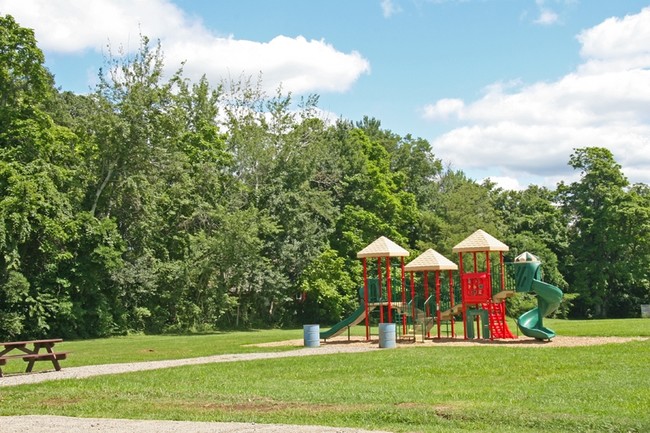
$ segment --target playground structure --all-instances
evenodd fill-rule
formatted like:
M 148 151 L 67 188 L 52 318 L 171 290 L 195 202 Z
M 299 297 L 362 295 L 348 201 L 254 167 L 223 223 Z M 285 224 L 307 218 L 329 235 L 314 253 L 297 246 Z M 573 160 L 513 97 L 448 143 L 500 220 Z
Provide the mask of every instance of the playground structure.
M 476 337 L 499 338 L 515 338 L 507 326 L 505 310 L 505 299 L 514 295 L 514 290 L 506 290 L 505 269 L 503 254 L 509 247 L 480 229 L 452 248 L 454 253 L 458 253 L 459 269 L 462 291 L 462 311 L 464 327 L 464 339 L 473 339 L 474 335 L 472 323 L 476 322 L 477 327 Z M 499 259 L 497 268 L 499 292 L 493 295 L 493 284 L 491 260 L 492 253 L 498 253 Z M 471 260 L 467 260 L 467 254 L 471 254 Z
M 404 260 L 410 253 L 383 235 L 356 254 L 363 262 L 363 285 L 359 290 L 360 306 L 351 315 L 328 330 L 320 331 L 320 338 L 326 340 L 337 336 L 364 321 L 367 341 L 371 339 L 372 324 L 394 323 L 399 338 L 420 341 L 427 339 L 442 339 L 443 329 L 446 337 L 456 338 L 455 325 L 459 316 L 462 322 L 464 339 L 502 339 L 517 338 L 509 329 L 506 319 L 506 299 L 518 293 L 536 294 L 538 306 L 522 314 L 517 320 L 517 326 L 522 334 L 540 340 L 551 340 L 556 334 L 543 325 L 543 319 L 558 308 L 563 295 L 561 289 L 541 281 L 541 262 L 530 253 L 522 253 L 506 268 L 503 255 L 510 248 L 482 230 L 478 230 L 453 248 L 453 252 L 458 254 L 458 265 L 431 248 L 406 265 Z M 391 276 L 393 258 L 399 259 L 399 279 Z M 437 330 L 432 338 L 433 326 Z
M 406 303 L 404 287 L 404 257 L 409 257 L 409 252 L 386 237 L 382 236 L 358 253 L 357 257 L 362 259 L 363 265 L 363 275 L 364 283 L 360 297 L 363 301 L 360 307 L 350 316 L 326 331 L 320 332 L 321 339 L 332 338 L 339 335 L 352 326 L 356 325 L 365 320 L 366 332 L 366 340 L 370 339 L 370 315 L 375 309 L 379 309 L 379 323 L 385 323 L 385 316 L 388 323 L 393 323 L 393 312 L 395 308 L 403 310 Z M 401 279 L 399 283 L 400 289 L 398 293 L 394 290 L 391 274 L 391 258 L 400 258 Z M 368 276 L 368 259 L 376 259 L 377 278 L 371 280 Z M 382 271 L 385 261 L 385 286 L 383 282 Z M 393 302 L 393 297 L 395 293 L 399 294 L 397 302 Z

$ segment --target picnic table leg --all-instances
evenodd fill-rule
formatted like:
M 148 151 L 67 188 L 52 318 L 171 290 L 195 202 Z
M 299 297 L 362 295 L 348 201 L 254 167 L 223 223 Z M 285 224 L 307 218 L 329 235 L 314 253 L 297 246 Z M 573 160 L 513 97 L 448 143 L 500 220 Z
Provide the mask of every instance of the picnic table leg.
M 26 369 L 26 373 L 28 373 L 32 371 L 35 362 L 35 358 L 31 358 L 28 362 L 27 368 Z
M 31 372 L 36 361 L 36 358 L 30 358 L 28 362 L 28 364 L 26 368 L 26 373 L 30 373 Z M 42 346 L 35 342 L 34 347 L 34 348 L 31 352 L 32 355 L 37 355 L 40 350 Z
M 52 363 L 56 371 L 60 371 L 61 369 L 59 362 L 52 348 L 53 348 L 53 344 L 47 344 L 45 347 L 48 353 L 52 354 Z
M 59 362 L 56 356 L 56 355 L 53 354 L 52 357 L 52 363 L 56 371 L 60 371 L 61 369 Z

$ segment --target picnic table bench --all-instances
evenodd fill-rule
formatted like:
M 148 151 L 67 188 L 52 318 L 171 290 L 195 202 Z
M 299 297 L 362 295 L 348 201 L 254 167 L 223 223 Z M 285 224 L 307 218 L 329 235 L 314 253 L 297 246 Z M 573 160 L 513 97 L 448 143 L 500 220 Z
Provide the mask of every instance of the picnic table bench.
M 17 359 L 21 359 L 27 363 L 26 373 L 31 372 L 36 361 L 51 361 L 56 371 L 62 370 L 58 361 L 66 359 L 68 352 L 53 352 L 54 345 L 63 341 L 62 339 L 44 339 L 42 340 L 19 341 L 13 342 L 4 342 L 0 343 L 0 347 L 4 348 L 0 352 L 0 366 L 5 365 L 8 360 Z M 0 377 L 4 376 L 0 367 Z M 45 348 L 45 352 L 40 351 Z

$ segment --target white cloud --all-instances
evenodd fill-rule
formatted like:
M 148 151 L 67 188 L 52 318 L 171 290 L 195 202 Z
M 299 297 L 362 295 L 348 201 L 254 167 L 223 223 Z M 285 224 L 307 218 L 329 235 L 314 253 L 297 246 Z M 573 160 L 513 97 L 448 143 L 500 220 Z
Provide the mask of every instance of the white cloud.
M 138 49 L 140 33 L 154 40 L 160 39 L 165 53 L 166 66 L 172 71 L 178 68 L 182 61 L 186 61 L 185 69 L 190 77 L 197 78 L 205 74 L 214 82 L 233 76 L 257 76 L 261 71 L 264 87 L 275 90 L 281 82 L 285 90 L 297 93 L 320 92 L 345 92 L 363 75 L 370 72 L 369 62 L 358 52 L 344 53 L 322 40 L 308 40 L 301 36 L 291 37 L 279 35 L 267 42 L 243 40 L 216 34 L 196 18 L 189 16 L 168 0 L 95 0 L 88 2 L 72 0 L 24 0 L 20 1 L 0 0 L 0 10 L 13 15 L 22 26 L 34 28 L 39 46 L 46 51 L 62 53 L 77 53 L 89 50 L 100 52 L 109 44 L 114 52 L 120 47 L 132 52 Z
M 581 72 L 588 73 L 597 73 L 607 70 L 615 70 L 635 68 L 647 68 L 650 63 L 650 18 L 650 8 L 645 8 L 640 13 L 622 18 L 613 17 L 608 19 L 596 26 L 582 32 L 576 37 L 582 46 L 580 53 L 587 61 L 581 68 Z
M 558 14 L 553 11 L 549 9 L 542 9 L 538 18 L 534 22 L 541 25 L 550 25 L 554 24 L 558 22 L 559 18 Z
M 575 71 L 553 82 L 541 82 L 525 85 L 518 83 L 498 83 L 488 86 L 480 99 L 468 102 L 455 99 L 442 99 L 425 107 L 423 117 L 434 120 L 453 118 L 461 122 L 460 126 L 436 138 L 433 142 L 434 152 L 456 166 L 483 171 L 488 167 L 499 176 L 523 178 L 533 176 L 544 179 L 547 185 L 553 186 L 557 179 L 573 176 L 572 169 L 566 164 L 575 147 L 602 146 L 610 149 L 631 181 L 650 183 L 650 113 L 647 109 L 650 103 L 650 7 L 637 14 L 620 19 L 613 18 L 581 33 L 578 38 L 582 45 L 581 53 L 585 61 Z
M 297 93 L 318 92 L 343 92 L 348 90 L 361 74 L 370 72 L 369 62 L 356 52 L 346 54 L 336 50 L 333 46 L 322 40 L 307 40 L 301 36 L 293 38 L 280 35 L 265 43 L 229 38 L 214 38 L 204 41 L 182 40 L 171 40 L 164 45 L 165 55 L 169 62 L 176 64 L 186 60 L 185 71 L 190 77 L 198 78 L 205 73 L 211 81 L 230 76 L 250 75 L 255 76 L 262 71 L 263 85 L 274 89 L 281 82 L 283 89 Z
M 439 100 L 434 104 L 428 104 L 423 109 L 423 118 L 430 120 L 445 120 L 454 117 L 461 118 L 464 106 L 464 102 L 459 99 L 454 99 L 448 98 Z
M 547 2 L 544 0 L 536 0 L 536 4 L 539 14 L 537 18 L 532 22 L 535 24 L 546 26 L 554 25 L 560 22 L 560 15 L 546 5 Z M 572 0 L 555 0 L 556 6 L 568 6 L 575 2 Z M 524 17 L 528 14 L 526 13 Z
M 186 35 L 192 31 L 198 31 L 200 36 L 204 36 L 206 32 L 196 20 L 192 21 L 183 12 L 170 2 L 163 0 L 95 0 L 88 2 L 69 0 L 23 0 L 19 2 L 11 0 L 0 0 L 0 10 L 13 15 L 22 26 L 34 28 L 40 47 L 45 50 L 64 53 L 72 53 L 87 50 L 102 50 L 109 42 L 114 47 L 122 46 L 131 50 L 137 49 L 139 44 L 139 33 L 155 38 L 176 34 Z
M 519 180 L 517 178 L 505 176 L 492 176 L 485 178 L 495 183 L 499 187 L 505 190 L 518 190 L 518 191 L 526 189 L 526 187 L 520 184 Z
M 382 0 L 381 2 L 381 6 L 384 18 L 388 18 L 397 13 L 401 12 L 401 8 L 397 5 L 395 4 L 394 0 Z

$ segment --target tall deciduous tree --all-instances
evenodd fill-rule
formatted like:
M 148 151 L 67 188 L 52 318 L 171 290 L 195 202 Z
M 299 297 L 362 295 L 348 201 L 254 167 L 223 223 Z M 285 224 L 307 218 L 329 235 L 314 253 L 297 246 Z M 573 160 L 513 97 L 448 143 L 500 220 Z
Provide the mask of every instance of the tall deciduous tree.
M 109 223 L 104 229 L 105 236 L 96 236 L 96 231 L 102 224 L 80 210 L 89 175 L 82 155 L 88 148 L 87 143 L 67 127 L 55 123 L 48 111 L 56 106 L 56 93 L 51 75 L 44 66 L 44 56 L 36 45 L 32 31 L 19 27 L 11 17 L 0 17 L 0 101 L 0 212 L 0 285 L 4 289 L 0 294 L 0 316 L 6 317 L 0 327 L 0 334 L 6 336 L 44 336 L 51 333 L 79 335 L 76 324 L 101 332 L 112 327 L 112 323 L 102 328 L 97 321 L 83 321 L 81 310 L 97 317 L 101 309 L 111 323 L 112 307 L 105 302 L 93 310 L 89 306 L 91 297 L 106 299 L 114 298 L 97 292 L 107 287 L 106 280 L 96 281 L 107 275 L 108 263 L 115 259 L 107 240 L 115 233 Z M 84 267 L 92 260 L 94 267 Z M 82 289 L 87 296 L 78 296 Z
M 37 45 L 33 30 L 22 27 L 17 23 L 11 15 L 6 16 L 0 16 L 0 101 L 1 113 L 6 114 L 14 110 L 30 110 L 34 106 L 43 105 L 54 93 L 54 79 L 44 66 L 44 55 Z
M 69 203 L 65 196 L 65 187 L 70 181 L 70 171 L 65 165 L 71 155 L 70 149 L 73 139 L 65 130 L 57 128 L 43 111 L 54 91 L 52 77 L 43 65 L 44 58 L 35 41 L 33 31 L 20 27 L 11 16 L 0 17 L 0 228 L 0 318 L 0 336 L 6 338 L 18 335 L 36 335 L 49 332 L 52 317 L 62 311 L 70 311 L 67 298 L 57 299 L 56 293 L 68 283 L 57 275 L 58 267 L 71 256 L 64 247 L 70 238 L 71 219 Z
M 404 189 L 404 177 L 401 173 L 392 171 L 390 154 L 381 143 L 370 138 L 363 129 L 354 128 L 341 122 L 337 126 L 331 146 L 337 158 L 341 175 L 336 203 L 342 210 L 341 218 L 337 222 L 337 228 L 332 239 L 332 244 L 339 252 L 341 256 L 356 260 L 356 252 L 378 237 L 384 235 L 403 245 L 408 245 L 408 233 L 417 222 L 418 212 L 414 195 Z
M 580 172 L 580 180 L 569 185 L 559 184 L 558 189 L 564 209 L 570 221 L 570 259 L 567 263 L 567 276 L 571 289 L 579 293 L 576 313 L 581 316 L 592 317 L 603 317 L 629 315 L 638 306 L 639 294 L 647 296 L 648 267 L 639 266 L 640 261 L 647 263 L 647 249 L 642 245 L 648 242 L 648 204 L 636 190 L 628 191 L 629 184 L 609 149 L 598 147 L 576 149 L 568 164 Z

